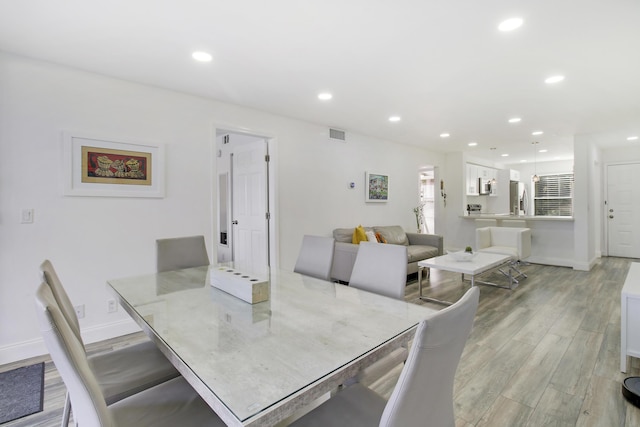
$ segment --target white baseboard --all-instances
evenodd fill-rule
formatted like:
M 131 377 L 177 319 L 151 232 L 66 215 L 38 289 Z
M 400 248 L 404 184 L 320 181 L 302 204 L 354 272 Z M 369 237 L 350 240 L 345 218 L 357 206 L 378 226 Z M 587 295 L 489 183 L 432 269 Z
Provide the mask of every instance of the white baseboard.
M 554 266 L 569 267 L 574 267 L 574 260 L 568 259 L 562 259 L 554 257 L 552 259 L 551 257 L 547 258 L 546 257 L 530 256 L 524 261 L 534 264 L 550 265 Z
M 48 351 L 42 338 L 35 338 L 37 339 L 28 340 L 0 347 L 0 365 L 6 364 L 18 361 L 48 354 Z M 83 343 L 88 344 L 140 331 L 140 328 L 130 319 L 125 319 L 115 322 L 109 323 L 86 328 L 82 330 Z

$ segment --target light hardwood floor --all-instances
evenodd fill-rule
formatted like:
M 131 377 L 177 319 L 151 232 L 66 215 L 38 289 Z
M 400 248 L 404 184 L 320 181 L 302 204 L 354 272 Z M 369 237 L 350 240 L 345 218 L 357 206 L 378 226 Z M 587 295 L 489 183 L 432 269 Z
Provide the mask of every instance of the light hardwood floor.
M 621 393 L 621 382 L 625 377 L 640 375 L 640 361 L 632 358 L 627 374 L 620 373 L 620 293 L 631 259 L 602 258 L 590 272 L 580 272 L 567 268 L 533 265 L 523 268 L 529 276 L 513 291 L 481 285 L 480 304 L 474 326 L 455 378 L 455 399 L 456 427 L 487 426 L 495 427 L 508 426 L 640 426 L 640 410 L 625 401 Z M 65 391 L 64 385 L 51 362 L 44 358 L 46 362 L 44 412 L 2 425 L 3 427 L 34 426 L 51 427 L 59 425 Z M 460 275 L 433 270 L 429 292 L 438 298 L 455 300 L 468 289 L 468 282 L 461 284 Z M 370 386 L 387 398 L 390 394 L 401 370 L 400 366 Z M 99 351 L 128 344 L 143 338 L 140 333 L 88 346 L 89 351 Z M 407 285 L 406 300 L 423 304 L 417 297 L 417 282 Z M 1 371 L 37 362 L 33 359 L 0 367 Z

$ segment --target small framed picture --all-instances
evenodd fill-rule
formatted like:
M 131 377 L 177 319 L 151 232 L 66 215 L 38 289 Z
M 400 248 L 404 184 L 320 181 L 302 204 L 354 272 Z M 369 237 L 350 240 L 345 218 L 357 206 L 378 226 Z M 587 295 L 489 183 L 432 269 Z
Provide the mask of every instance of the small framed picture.
M 389 195 L 389 176 L 386 174 L 370 172 L 365 172 L 365 184 L 366 191 L 365 198 L 365 202 L 387 202 Z
M 64 194 L 68 196 L 129 197 L 150 197 L 159 198 L 164 197 L 164 158 L 163 147 L 159 145 L 129 141 L 112 138 L 98 137 L 64 131 L 64 171 L 65 177 Z

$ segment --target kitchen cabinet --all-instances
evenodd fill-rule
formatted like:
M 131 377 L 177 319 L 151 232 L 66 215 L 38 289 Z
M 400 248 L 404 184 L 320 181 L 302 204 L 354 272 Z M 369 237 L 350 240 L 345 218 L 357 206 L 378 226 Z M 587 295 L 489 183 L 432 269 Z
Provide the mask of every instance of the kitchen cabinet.
M 471 196 L 476 196 L 480 195 L 479 180 L 488 181 L 497 179 L 497 169 L 487 167 L 468 163 L 466 165 L 466 195 Z M 492 189 L 492 195 L 494 194 Z
M 472 164 L 466 163 L 466 194 L 469 196 L 475 196 L 479 195 L 478 179 L 479 175 L 478 176 L 479 170 L 479 166 Z

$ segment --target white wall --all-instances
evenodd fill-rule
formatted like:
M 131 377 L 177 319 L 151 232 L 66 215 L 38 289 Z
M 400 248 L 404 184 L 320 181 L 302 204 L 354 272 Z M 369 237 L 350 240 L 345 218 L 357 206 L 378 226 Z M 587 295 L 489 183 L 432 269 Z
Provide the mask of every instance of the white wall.
M 418 199 L 418 170 L 426 165 L 444 166 L 444 157 L 418 148 L 348 133 L 346 143 L 330 141 L 325 127 L 240 107 L 0 53 L 0 228 L 0 364 L 44 353 L 33 307 L 34 290 L 39 283 L 38 265 L 45 257 L 52 260 L 74 304 L 85 304 L 86 317 L 80 321 L 87 342 L 104 339 L 136 328 L 122 311 L 108 315 L 105 280 L 155 271 L 155 238 L 204 233 L 212 260 L 216 259 L 215 231 L 216 193 L 215 128 L 244 128 L 260 135 L 271 135 L 278 141 L 272 154 L 278 157 L 275 169 L 279 259 L 283 268 L 293 268 L 303 233 L 330 235 L 333 228 L 381 224 L 399 224 L 409 230 L 416 226 L 412 210 Z M 166 145 L 166 198 L 160 199 L 69 197 L 62 196 L 62 134 L 63 130 L 83 131 L 113 139 L 126 138 Z M 364 174 L 366 170 L 390 174 L 390 202 L 364 204 Z M 19 224 L 19 215 L 22 208 L 35 208 L 35 223 Z M 349 189 L 348 182 L 355 182 L 357 188 Z

